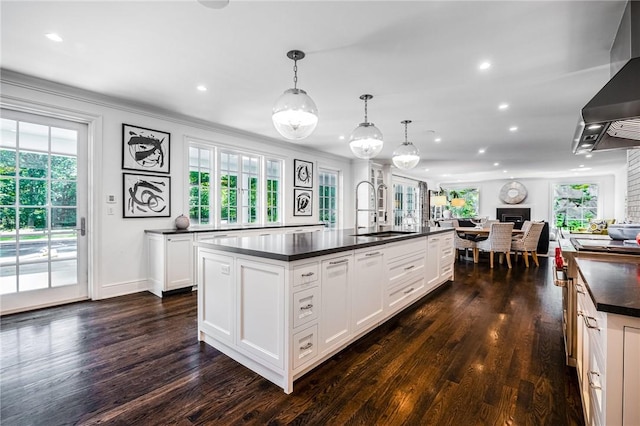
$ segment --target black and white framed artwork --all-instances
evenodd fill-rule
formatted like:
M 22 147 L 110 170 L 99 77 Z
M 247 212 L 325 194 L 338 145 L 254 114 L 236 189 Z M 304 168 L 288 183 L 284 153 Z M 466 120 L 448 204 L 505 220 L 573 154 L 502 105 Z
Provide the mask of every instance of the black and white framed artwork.
M 294 187 L 313 188 L 313 164 L 314 163 L 302 160 L 294 159 Z
M 170 217 L 170 194 L 171 178 L 167 176 L 135 174 L 131 173 L 123 173 L 123 218 L 130 218 Z
M 170 133 L 134 126 L 127 124 L 123 124 L 123 146 L 122 169 L 135 170 L 158 173 L 170 173 Z
M 312 209 L 313 191 L 311 190 L 294 188 L 294 209 L 293 216 L 312 216 Z

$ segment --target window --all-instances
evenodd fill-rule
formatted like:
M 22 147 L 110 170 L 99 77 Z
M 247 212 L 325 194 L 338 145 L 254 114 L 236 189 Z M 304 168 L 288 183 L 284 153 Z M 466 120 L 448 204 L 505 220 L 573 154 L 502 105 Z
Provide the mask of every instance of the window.
M 555 227 L 562 229 L 577 230 L 588 228 L 590 219 L 594 219 L 598 217 L 598 184 L 558 184 L 554 186 L 553 213 Z
M 266 178 L 267 186 L 266 190 L 267 198 L 266 196 L 267 204 L 266 202 L 267 214 L 267 223 L 280 223 L 280 193 L 281 171 L 281 165 L 282 161 L 280 160 L 267 159 L 266 164 Z
M 338 173 L 334 171 L 322 170 L 319 170 L 319 215 L 320 221 L 324 223 L 329 228 L 337 228 L 337 219 L 338 213 L 337 209 L 338 185 Z
M 211 191 L 210 178 L 213 171 L 212 167 L 213 161 L 213 149 L 194 147 L 189 147 L 189 215 L 192 223 L 202 225 L 211 223 L 210 210 Z
M 218 149 L 213 146 L 208 146 L 191 142 L 189 148 L 189 209 L 191 221 L 195 224 L 252 224 L 281 222 L 281 200 L 282 160 L 263 157 L 259 155 Z M 219 163 L 217 174 L 213 167 Z
M 400 226 L 406 223 L 418 224 L 420 219 L 420 213 L 418 203 L 418 198 L 419 190 L 417 182 L 413 183 L 398 182 L 393 184 L 394 198 L 394 210 L 393 208 L 394 225 Z
M 453 217 L 458 218 L 473 218 L 479 214 L 479 190 L 476 188 L 459 188 L 455 189 L 449 189 L 445 190 L 448 205 Z

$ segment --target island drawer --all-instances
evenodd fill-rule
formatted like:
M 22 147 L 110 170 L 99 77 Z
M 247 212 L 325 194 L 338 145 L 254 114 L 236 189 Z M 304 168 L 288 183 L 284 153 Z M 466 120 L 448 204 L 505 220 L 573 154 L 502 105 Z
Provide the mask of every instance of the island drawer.
M 425 265 L 425 253 L 423 249 L 416 254 L 400 259 L 388 263 L 388 288 L 392 289 L 400 285 L 407 280 L 411 280 L 413 277 L 424 275 Z
M 293 297 L 293 316 L 294 314 L 293 323 L 295 328 L 318 319 L 318 314 L 320 311 L 320 294 L 319 287 L 317 286 L 311 288 L 296 292 Z
M 317 324 L 297 333 L 293 337 L 293 368 L 294 370 L 316 358 L 318 354 L 318 339 Z
M 424 276 L 417 278 L 394 290 L 389 292 L 388 306 L 393 310 L 402 308 L 421 293 L 425 286 L 425 279 Z
M 296 286 L 312 283 L 317 281 L 319 277 L 319 266 L 318 262 L 310 263 L 294 267 L 293 271 L 294 275 L 293 280 L 293 285 Z
M 400 258 L 406 257 L 407 255 L 425 251 L 425 245 L 426 237 L 404 240 L 399 242 L 387 244 L 385 247 L 385 254 L 387 259 L 391 261 Z

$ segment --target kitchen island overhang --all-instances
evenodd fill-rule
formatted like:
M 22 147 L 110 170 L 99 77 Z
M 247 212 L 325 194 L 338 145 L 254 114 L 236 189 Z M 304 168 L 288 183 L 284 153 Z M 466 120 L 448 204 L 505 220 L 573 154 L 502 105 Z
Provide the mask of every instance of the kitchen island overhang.
M 353 230 L 344 230 L 222 239 L 197 242 L 198 300 L 198 338 L 281 387 L 288 393 L 292 392 L 294 381 L 357 339 L 446 282 L 453 279 L 454 246 L 452 229 L 424 228 L 385 237 L 354 235 Z

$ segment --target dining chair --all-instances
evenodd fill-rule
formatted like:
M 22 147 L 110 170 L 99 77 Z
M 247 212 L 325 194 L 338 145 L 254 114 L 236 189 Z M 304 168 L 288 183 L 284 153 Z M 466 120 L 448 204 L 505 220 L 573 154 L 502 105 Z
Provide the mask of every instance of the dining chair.
M 525 262 L 525 267 L 529 267 L 528 253 L 530 252 L 536 266 L 540 266 L 537 255 L 537 246 L 544 226 L 544 222 L 534 222 L 526 221 L 523 225 L 521 238 L 512 238 L 511 248 L 515 253 L 517 263 L 519 253 L 522 251 Z
M 508 268 L 512 268 L 510 256 L 512 237 L 512 233 L 514 224 L 511 222 L 505 222 L 503 223 L 491 223 L 490 230 L 487 240 L 477 242 L 474 252 L 474 263 L 478 263 L 479 251 L 481 250 L 489 252 L 490 260 L 490 267 L 494 268 L 494 253 L 500 253 L 500 263 L 502 263 L 502 256 L 506 255 Z

